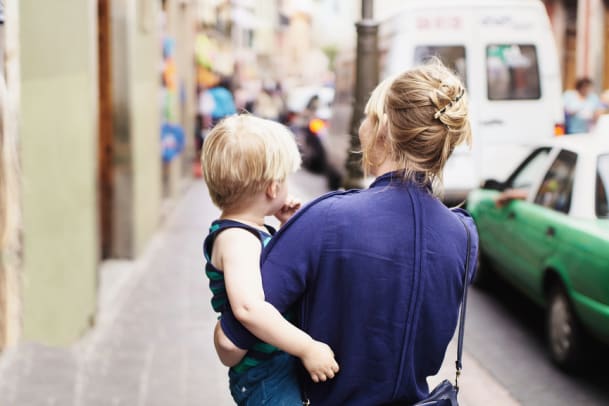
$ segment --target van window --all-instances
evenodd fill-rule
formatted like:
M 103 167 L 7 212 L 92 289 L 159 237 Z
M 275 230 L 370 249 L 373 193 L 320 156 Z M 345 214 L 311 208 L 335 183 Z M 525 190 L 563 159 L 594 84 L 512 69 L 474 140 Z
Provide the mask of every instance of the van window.
M 428 62 L 431 57 L 437 57 L 450 69 L 454 71 L 459 77 L 465 86 L 467 87 L 466 73 L 466 52 L 464 46 L 418 46 L 415 48 L 414 63 L 415 66 Z
M 526 100 L 539 99 L 541 95 L 537 52 L 534 45 L 505 44 L 493 44 L 486 47 L 486 55 L 488 94 L 488 100 Z

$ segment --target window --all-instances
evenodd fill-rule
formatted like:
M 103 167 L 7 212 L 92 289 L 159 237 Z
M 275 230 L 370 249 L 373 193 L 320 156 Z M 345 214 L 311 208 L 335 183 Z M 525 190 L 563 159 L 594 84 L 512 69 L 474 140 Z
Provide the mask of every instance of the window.
M 507 183 L 510 188 L 529 190 L 533 183 L 539 176 L 545 166 L 550 152 L 550 148 L 539 148 L 530 154 L 524 162 L 523 162 L 509 179 Z
M 488 97 L 489 100 L 526 100 L 539 99 L 541 95 L 539 74 L 537 54 L 535 46 L 531 45 L 503 44 L 487 45 L 486 54 Z
M 563 213 L 568 213 L 570 208 L 575 170 L 577 158 L 577 154 L 563 149 L 552 164 L 545 177 L 535 199 L 535 203 Z
M 609 218 L 609 204 L 608 200 L 609 184 L 609 154 L 599 156 L 597 166 L 596 184 L 595 205 L 596 216 L 600 218 Z
M 444 64 L 446 66 L 457 74 L 465 86 L 467 86 L 466 73 L 466 52 L 464 46 L 417 46 L 415 49 L 414 64 L 419 65 L 427 62 L 434 56 L 440 59 Z

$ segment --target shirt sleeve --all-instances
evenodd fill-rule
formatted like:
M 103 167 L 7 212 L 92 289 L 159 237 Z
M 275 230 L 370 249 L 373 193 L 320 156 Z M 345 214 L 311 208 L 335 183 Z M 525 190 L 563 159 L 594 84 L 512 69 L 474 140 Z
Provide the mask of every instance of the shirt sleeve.
M 573 91 L 567 91 L 564 96 L 564 108 L 566 113 L 571 115 L 576 114 L 582 109 L 583 105 L 576 93 Z
M 329 204 L 332 199 L 316 200 L 300 211 L 277 232 L 263 252 L 261 259 L 262 280 L 265 294 L 265 300 L 273 305 L 282 313 L 286 312 L 301 298 L 316 270 L 321 253 L 324 228 L 328 226 L 326 219 Z M 255 344 L 257 339 L 244 327 L 239 323 L 231 312 L 222 315 L 221 326 L 226 336 L 239 348 L 248 349 Z
M 470 259 L 468 273 L 469 271 L 469 278 L 470 284 L 473 279 L 475 275 L 477 259 L 479 254 L 478 250 L 479 248 L 479 238 L 476 226 L 474 221 L 470 214 L 466 211 L 462 209 L 458 208 L 459 209 L 453 209 L 453 212 L 464 222 L 466 227 L 468 228 L 471 241 L 470 250 Z
M 270 242 L 262 257 L 262 278 L 265 295 L 265 299 L 283 313 L 292 307 L 301 298 L 317 269 L 323 246 L 323 235 L 329 226 L 326 218 L 332 199 L 330 198 L 325 200 L 319 201 L 304 209 L 302 213 L 287 223 Z

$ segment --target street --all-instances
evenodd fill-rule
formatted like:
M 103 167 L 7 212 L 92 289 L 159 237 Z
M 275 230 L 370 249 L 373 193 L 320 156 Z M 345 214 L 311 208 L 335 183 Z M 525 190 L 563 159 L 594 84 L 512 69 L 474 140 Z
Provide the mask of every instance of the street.
M 487 289 L 472 288 L 468 301 L 468 314 L 465 338 L 465 349 L 481 364 L 488 369 L 499 383 L 510 391 L 512 396 L 525 405 L 607 405 L 609 401 L 609 373 L 606 366 L 609 361 L 607 353 L 601 354 L 591 367 L 580 375 L 567 375 L 552 365 L 547 354 L 544 332 L 544 315 L 541 309 L 536 310 L 532 303 L 514 289 L 504 283 L 496 282 Z

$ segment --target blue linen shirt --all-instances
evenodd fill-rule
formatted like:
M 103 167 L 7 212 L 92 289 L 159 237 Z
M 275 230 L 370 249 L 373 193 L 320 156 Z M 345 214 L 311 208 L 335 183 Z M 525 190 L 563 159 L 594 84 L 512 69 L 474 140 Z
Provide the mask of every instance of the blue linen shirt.
M 473 220 L 462 210 L 449 210 L 423 186 L 401 180 L 397 175 L 390 173 L 377 178 L 369 189 L 331 193 L 320 198 L 301 210 L 277 233 L 262 255 L 262 276 L 266 300 L 282 312 L 297 303 L 300 316 L 298 326 L 314 338 L 331 345 L 341 369 L 334 379 L 324 383 L 314 384 L 307 379 L 303 386 L 313 405 L 377 405 L 399 401 L 413 403 L 428 395 L 427 377 L 438 373 L 448 344 L 455 331 L 461 297 L 467 242 L 466 231 L 457 217 L 462 217 L 469 228 L 472 240 L 470 261 L 472 274 L 477 255 L 478 239 Z M 222 327 L 226 335 L 239 347 L 248 348 L 256 339 L 232 317 L 222 318 Z

